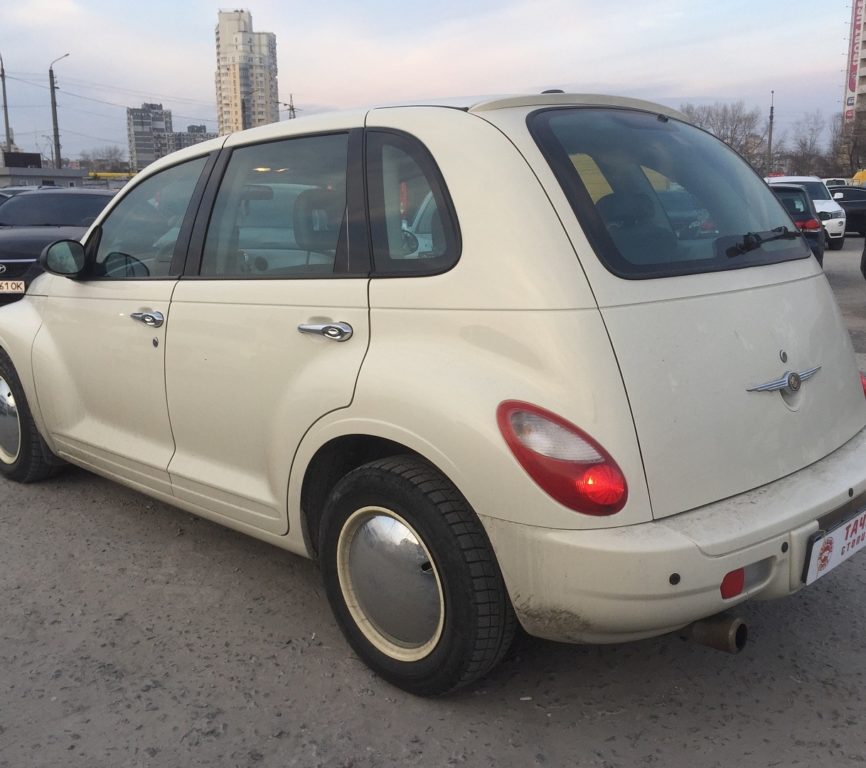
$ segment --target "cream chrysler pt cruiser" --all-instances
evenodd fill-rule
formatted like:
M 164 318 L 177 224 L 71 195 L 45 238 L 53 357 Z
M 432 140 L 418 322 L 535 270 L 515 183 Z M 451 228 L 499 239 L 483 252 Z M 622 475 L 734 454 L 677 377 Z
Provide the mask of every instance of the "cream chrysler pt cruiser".
M 413 693 L 438 694 L 478 679 L 503 658 L 518 624 L 535 636 L 580 643 L 610 643 L 680 631 L 735 652 L 746 640 L 746 627 L 730 610 L 747 599 L 789 596 L 833 569 L 866 543 L 866 399 L 845 327 L 821 269 L 780 202 L 741 157 L 667 107 L 612 97 L 547 94 L 464 104 L 401 106 L 294 120 L 213 140 L 163 158 L 134 179 L 78 242 L 60 241 L 41 254 L 44 269 L 22 300 L 0 310 L 0 470 L 8 481 L 30 482 L 50 476 L 66 461 L 319 562 L 333 612 L 354 651 L 382 677 Z

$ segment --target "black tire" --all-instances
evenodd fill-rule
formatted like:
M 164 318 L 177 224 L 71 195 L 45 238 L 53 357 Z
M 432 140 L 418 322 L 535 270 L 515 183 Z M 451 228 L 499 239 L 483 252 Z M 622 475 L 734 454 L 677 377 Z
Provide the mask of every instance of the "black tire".
M 338 623 L 353 649 L 368 666 L 389 682 L 415 695 L 439 695 L 471 683 L 489 672 L 506 654 L 515 633 L 516 621 L 502 576 L 483 527 L 459 491 L 430 465 L 409 455 L 373 461 L 345 475 L 328 498 L 322 522 L 319 555 L 326 593 Z M 396 534 L 389 551 L 374 534 L 383 531 L 383 525 Z M 407 639 L 423 614 L 420 637 Z M 381 625 L 387 623 L 404 637 L 388 633 Z M 365 571 L 357 560 L 375 565 Z M 422 585 L 423 593 L 414 592 L 416 583 Z M 389 615 L 381 621 L 376 609 Z M 375 605 L 365 607 L 365 595 Z
M 7 354 L 0 349 L 0 416 L 0 474 L 11 480 L 23 483 L 35 482 L 52 476 L 63 463 L 52 454 L 36 427 L 17 373 Z
M 828 238 L 828 243 L 830 250 L 838 251 L 842 249 L 844 245 L 844 236 L 839 238 Z

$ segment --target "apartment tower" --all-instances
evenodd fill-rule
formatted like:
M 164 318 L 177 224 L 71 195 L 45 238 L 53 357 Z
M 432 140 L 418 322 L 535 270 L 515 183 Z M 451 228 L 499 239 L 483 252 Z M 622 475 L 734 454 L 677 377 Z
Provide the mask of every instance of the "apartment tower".
M 215 76 L 218 117 L 218 130 L 221 135 L 251 127 L 279 121 L 277 79 L 276 38 L 273 33 L 253 31 L 251 12 L 244 10 L 218 11 L 218 23 L 216 27 L 217 72 Z

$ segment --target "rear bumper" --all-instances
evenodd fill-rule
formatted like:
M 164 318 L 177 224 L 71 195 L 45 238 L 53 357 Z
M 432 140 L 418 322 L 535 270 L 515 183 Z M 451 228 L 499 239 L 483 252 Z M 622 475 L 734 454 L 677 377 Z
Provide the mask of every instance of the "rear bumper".
M 559 641 L 601 643 L 638 639 L 663 634 L 753 598 L 776 598 L 800 590 L 809 537 L 819 529 L 819 522 L 845 508 L 866 504 L 866 429 L 824 459 L 792 475 L 752 491 L 689 512 L 645 524 L 591 531 L 553 530 L 482 518 L 495 550 L 518 618 L 530 634 Z M 731 599 L 722 599 L 719 587 L 726 573 L 746 567 L 745 591 Z

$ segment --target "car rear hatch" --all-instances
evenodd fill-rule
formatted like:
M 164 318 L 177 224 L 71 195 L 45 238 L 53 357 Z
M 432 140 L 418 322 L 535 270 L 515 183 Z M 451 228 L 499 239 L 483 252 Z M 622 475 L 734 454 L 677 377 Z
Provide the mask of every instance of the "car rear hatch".
M 526 122 L 547 164 L 537 166 L 539 177 L 561 215 L 596 298 L 622 373 L 640 446 L 654 517 L 663 518 L 759 487 L 814 463 L 846 442 L 866 425 L 866 405 L 848 335 L 826 279 L 776 198 L 747 165 L 719 141 L 663 112 L 594 107 L 539 109 Z M 533 148 L 525 142 L 521 148 L 534 165 Z M 665 199 L 676 199 L 675 210 Z

